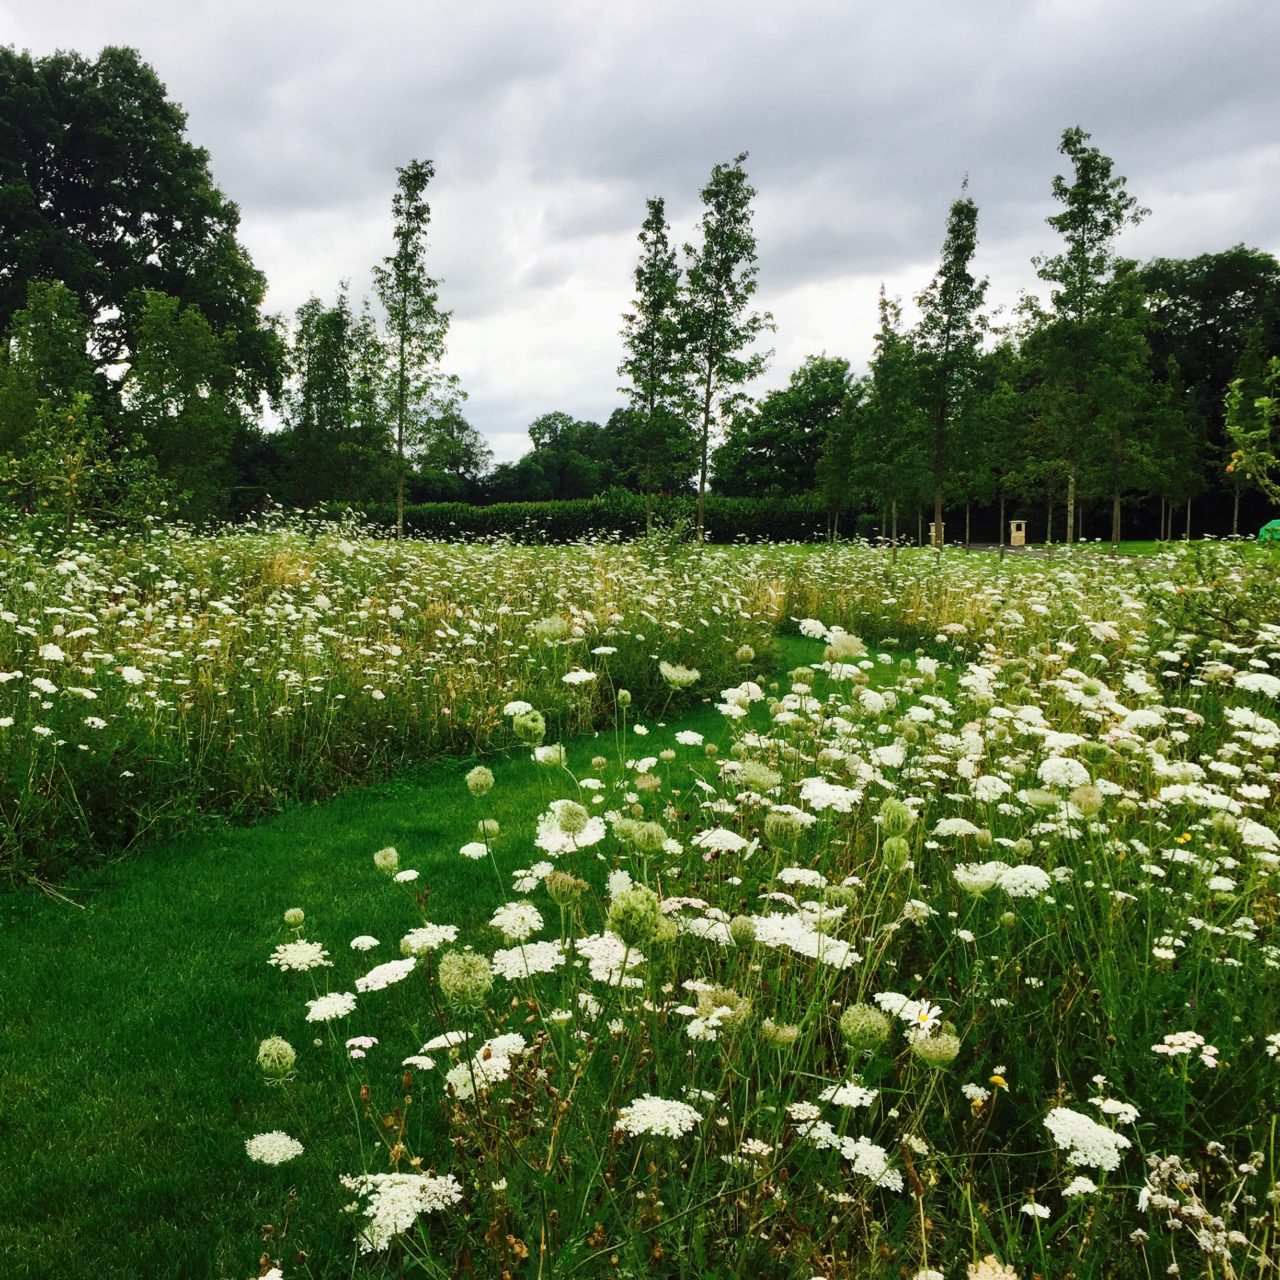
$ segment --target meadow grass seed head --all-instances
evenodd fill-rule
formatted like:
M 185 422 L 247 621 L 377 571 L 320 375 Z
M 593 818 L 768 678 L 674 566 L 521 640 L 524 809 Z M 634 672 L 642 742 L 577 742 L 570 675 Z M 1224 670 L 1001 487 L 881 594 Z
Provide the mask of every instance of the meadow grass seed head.
M 469 950 L 447 952 L 441 955 L 437 971 L 437 979 L 443 997 L 451 1007 L 462 1009 L 477 1009 L 483 1005 L 493 983 L 493 972 L 488 958 Z
M 859 1002 L 845 1008 L 839 1020 L 839 1029 L 848 1048 L 855 1053 L 877 1049 L 889 1039 L 892 1024 L 889 1017 L 881 1010 L 871 1005 Z
M 466 774 L 465 780 L 468 789 L 473 796 L 480 797 L 486 795 L 492 790 L 495 780 L 492 771 L 484 766 L 477 766 Z
M 293 1069 L 296 1062 L 296 1052 L 289 1042 L 278 1036 L 272 1036 L 260 1041 L 257 1053 L 257 1063 L 266 1076 L 275 1080 L 284 1079 Z

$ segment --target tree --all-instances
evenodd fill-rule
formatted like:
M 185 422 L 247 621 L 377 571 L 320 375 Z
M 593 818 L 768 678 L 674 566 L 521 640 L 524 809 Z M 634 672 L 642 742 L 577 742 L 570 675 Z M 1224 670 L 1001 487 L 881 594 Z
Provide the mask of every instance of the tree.
M 1154 388 L 1150 426 L 1151 480 L 1161 502 L 1160 523 L 1160 540 L 1172 537 L 1173 507 L 1190 501 L 1204 487 L 1203 466 L 1203 439 L 1196 417 L 1193 398 L 1187 391 L 1176 359 L 1170 355 L 1165 361 L 1164 376 Z
M 774 329 L 771 315 L 747 310 L 757 287 L 756 243 L 751 224 L 750 200 L 756 193 L 747 181 L 744 151 L 730 164 L 717 164 L 701 193 L 704 209 L 701 221 L 701 245 L 686 244 L 687 270 L 681 301 L 681 326 L 687 354 L 687 394 L 697 407 L 700 459 L 698 483 L 697 535 L 700 542 L 704 538 L 706 493 L 711 436 L 718 421 L 732 409 L 740 397 L 742 384 L 762 373 L 771 352 L 742 355 L 763 331 Z
M 682 459 L 693 452 L 684 413 L 685 352 L 680 320 L 680 274 L 674 249 L 670 246 L 663 199 L 651 197 L 647 202 L 647 215 L 638 237 L 642 254 L 634 273 L 635 299 L 632 310 L 624 315 L 623 344 L 626 353 L 618 371 L 628 382 L 620 389 L 627 395 L 630 413 L 622 420 L 629 476 L 643 489 L 646 502 L 646 530 L 652 530 L 653 491 L 661 484 L 666 469 L 657 463 L 663 454 L 677 453 Z
M 279 390 L 282 350 L 276 330 L 259 314 L 266 283 L 238 239 L 239 210 L 212 182 L 207 153 L 186 139 L 184 111 L 169 100 L 156 74 L 132 48 L 106 47 L 92 62 L 73 52 L 39 58 L 0 47 L 0 329 L 24 304 L 32 280 L 61 280 L 79 298 L 90 320 L 95 355 L 102 369 L 128 360 L 137 342 L 137 314 L 127 303 L 136 292 L 159 291 L 199 307 L 214 333 L 226 342 L 226 358 L 238 373 L 237 389 L 247 406 Z
M 1053 179 L 1052 193 L 1064 208 L 1046 220 L 1065 240 L 1061 253 L 1034 259 L 1040 278 L 1051 284 L 1052 315 L 1040 318 L 1037 346 L 1041 365 L 1038 405 L 1047 455 L 1042 462 L 1059 470 L 1066 482 L 1066 542 L 1074 541 L 1076 491 L 1083 474 L 1107 439 L 1129 394 L 1113 379 L 1108 379 L 1108 392 L 1115 401 L 1109 407 L 1098 402 L 1099 373 L 1110 338 L 1106 321 L 1121 315 L 1113 285 L 1118 260 L 1114 248 L 1116 238 L 1125 227 L 1138 224 L 1147 213 L 1126 190 L 1125 178 L 1112 175 L 1113 162 L 1088 142 L 1091 136 L 1076 126 L 1065 130 L 1058 150 L 1071 161 L 1074 172 L 1070 182 L 1060 174 Z
M 74 293 L 59 281 L 32 281 L 26 289 L 26 305 L 11 316 L 0 356 L 0 453 L 16 453 L 23 438 L 35 429 L 42 404 L 56 409 L 80 394 L 92 395 L 95 389 L 94 366 L 89 351 L 89 324 Z
M 590 497 L 610 487 L 616 480 L 616 465 L 608 450 L 608 437 L 598 423 L 573 418 L 563 411 L 554 411 L 537 417 L 527 430 L 535 448 L 517 465 L 523 467 L 523 475 L 533 486 L 528 499 L 558 500 Z
M 413 480 L 416 500 L 437 501 L 468 501 L 474 497 L 481 479 L 492 463 L 492 452 L 482 436 L 465 418 L 456 406 L 449 406 L 438 418 L 424 426 L 421 433 L 425 442 Z
M 643 493 L 646 499 L 646 531 L 652 530 L 652 498 L 655 493 L 688 492 L 697 465 L 695 436 L 688 423 L 671 408 L 663 407 L 650 414 L 633 406 L 614 410 L 603 430 L 602 443 L 607 456 L 612 459 L 615 482 Z
M 917 358 L 912 335 L 903 329 L 900 301 L 888 297 L 882 284 L 878 304 L 880 320 L 865 401 L 854 409 L 853 424 L 851 490 L 880 508 L 884 517 L 881 524 L 896 548 L 900 506 L 911 506 L 917 510 L 929 483 L 927 461 L 922 445 L 923 435 Z
M 984 325 L 980 314 L 988 281 L 975 279 L 969 268 L 977 245 L 977 205 L 965 195 L 951 205 L 939 269 L 929 287 L 916 299 L 922 316 L 916 328 L 915 344 L 918 356 L 922 407 L 927 423 L 927 446 L 933 488 L 934 542 L 942 545 L 944 488 L 954 472 L 958 452 L 963 449 L 959 428 L 969 411 Z
M 833 539 L 839 536 L 840 514 L 852 505 L 856 497 L 854 482 L 855 453 L 858 441 L 857 416 L 864 406 L 868 390 L 868 378 L 850 380 L 846 395 L 837 414 L 826 426 L 815 469 L 815 486 L 828 517 L 829 534 Z
M 405 488 L 412 453 L 423 443 L 413 428 L 437 418 L 461 397 L 456 377 L 445 375 L 441 369 L 451 313 L 438 307 L 438 282 L 426 272 L 425 258 L 430 209 L 423 194 L 435 171 L 431 161 L 414 160 L 397 170 L 398 182 L 392 204 L 395 252 L 373 271 L 376 292 L 386 313 L 389 360 L 389 418 L 395 442 L 397 537 L 403 537 Z
M 726 441 L 714 452 L 714 483 L 717 491 L 731 495 L 799 494 L 815 489 L 817 467 L 829 430 L 842 411 L 852 383 L 849 361 L 823 354 L 809 357 L 790 376 L 787 387 L 769 392 L 755 409 L 747 407 L 730 421 Z
M 234 393 L 235 375 L 227 355 L 227 344 L 215 334 L 197 306 L 183 306 L 178 298 L 150 290 L 129 300 L 136 346 L 121 388 L 122 420 L 127 431 L 139 437 L 156 462 L 159 475 L 174 487 L 185 513 L 198 519 L 225 515 L 230 483 L 229 459 L 238 422 Z
M 1234 447 L 1228 471 L 1240 471 L 1270 502 L 1280 504 L 1280 357 L 1272 357 L 1267 364 L 1261 394 L 1250 400 L 1246 393 L 1244 380 L 1237 378 L 1230 384 L 1226 397 L 1226 431 Z
M 292 374 L 285 402 L 290 467 L 289 500 L 303 506 L 330 499 L 354 502 L 373 496 L 389 469 L 390 443 L 382 411 L 385 387 L 386 353 L 366 304 L 358 315 L 352 310 L 344 281 L 331 307 L 313 296 L 297 310 L 291 356 Z

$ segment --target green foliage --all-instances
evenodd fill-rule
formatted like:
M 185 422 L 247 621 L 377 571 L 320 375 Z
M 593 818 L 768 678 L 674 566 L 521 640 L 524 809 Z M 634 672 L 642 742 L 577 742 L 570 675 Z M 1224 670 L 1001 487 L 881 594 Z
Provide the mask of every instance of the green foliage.
M 184 111 L 169 99 L 153 69 L 132 49 L 108 46 L 93 61 L 68 51 L 41 58 L 0 46 L 0 277 L 0 330 L 23 305 L 32 280 L 61 280 L 81 301 L 92 325 L 97 356 L 103 367 L 128 359 L 137 347 L 139 314 L 129 303 L 135 292 L 162 292 L 198 308 L 227 348 L 226 359 L 238 371 L 245 404 L 256 404 L 260 393 L 279 390 L 281 351 L 274 329 L 259 316 L 266 283 L 238 240 L 239 211 L 212 182 L 206 152 L 188 141 Z
M 713 481 L 716 491 L 729 495 L 777 496 L 808 493 L 816 487 L 818 462 L 829 433 L 841 413 L 852 385 L 849 361 L 824 355 L 809 356 L 790 376 L 787 387 L 769 392 L 756 408 L 747 407 L 731 419 L 725 441 L 713 453 Z
M 1267 365 L 1262 394 L 1249 399 L 1244 378 L 1233 380 L 1227 391 L 1225 422 L 1228 437 L 1235 447 L 1227 470 L 1239 472 L 1272 502 L 1280 505 L 1280 357 L 1272 357 Z

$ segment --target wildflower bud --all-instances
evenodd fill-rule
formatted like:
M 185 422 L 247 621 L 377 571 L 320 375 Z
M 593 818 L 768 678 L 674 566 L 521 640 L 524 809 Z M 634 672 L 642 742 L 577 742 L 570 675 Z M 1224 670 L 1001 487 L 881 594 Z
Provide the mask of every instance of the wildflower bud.
M 910 846 L 907 840 L 901 836 L 892 836 L 885 840 L 882 849 L 882 856 L 887 866 L 893 870 L 901 870 L 910 859 Z
M 633 784 L 636 790 L 642 792 L 657 790 L 662 786 L 660 780 L 656 775 L 649 773 L 643 773 L 636 776 Z
M 292 928 L 299 928 L 303 925 L 305 918 L 305 912 L 300 908 L 295 907 L 287 910 L 284 914 L 284 920 L 287 925 Z
M 1106 761 L 1110 754 L 1110 750 L 1106 744 L 1095 740 L 1088 740 L 1078 749 L 1082 758 L 1092 764 L 1100 764 Z
M 660 917 L 653 939 L 655 944 L 664 945 L 670 945 L 676 942 L 680 935 L 674 920 L 667 917 Z
M 532 758 L 535 763 L 550 768 L 566 766 L 567 760 L 566 752 L 562 744 L 548 744 L 534 747 Z
M 1219 838 L 1225 838 L 1234 834 L 1238 829 L 1238 824 L 1233 815 L 1222 811 L 1215 811 L 1210 818 L 1210 827 Z
M 661 917 L 659 899 L 655 892 L 643 885 L 635 885 L 614 895 L 611 901 L 607 919 L 608 928 L 629 947 L 638 947 L 651 941 L 655 936 Z
M 1005 911 L 1001 917 L 1001 924 L 1007 928 L 1013 927 L 1016 923 L 1017 918 L 1014 912 L 1010 911 Z
M 940 1069 L 949 1065 L 958 1055 L 961 1047 L 959 1038 L 954 1034 L 941 1031 L 934 1035 L 913 1040 L 911 1047 L 913 1054 L 927 1066 Z
M 619 690 L 617 694 L 617 702 L 618 706 L 624 709 L 629 708 L 632 704 L 633 699 L 630 691 L 624 688 Z
M 1070 799 L 1072 803 L 1081 814 L 1086 817 L 1090 817 L 1102 810 L 1104 803 L 1104 797 L 1101 791 L 1095 786 L 1090 783 L 1076 788 L 1070 794 Z
M 491 770 L 483 766 L 477 766 L 467 773 L 465 779 L 467 787 L 472 795 L 478 797 L 486 795 L 494 786 L 494 776 Z
M 716 758 L 718 754 L 718 748 L 716 743 L 706 743 L 704 747 L 704 752 L 707 758 L 712 759 Z
M 697 1007 L 698 1016 L 705 1017 L 715 1014 L 721 1027 L 741 1026 L 749 1019 L 752 1009 L 752 1001 L 731 988 L 720 986 L 715 986 L 710 989 L 698 992 Z
M 296 1052 L 289 1042 L 278 1036 L 273 1036 L 261 1041 L 257 1053 L 258 1065 L 267 1077 L 277 1080 L 284 1079 L 292 1070 L 296 1061 Z
M 637 823 L 634 834 L 634 845 L 638 852 L 651 855 L 661 853 L 668 837 L 666 831 L 659 823 L 650 821 Z
M 913 744 L 918 742 L 922 735 L 922 731 L 920 727 L 913 723 L 907 722 L 903 724 L 899 734 L 903 740 L 908 743 Z
M 916 817 L 905 804 L 893 797 L 887 797 L 880 806 L 881 829 L 889 836 L 898 836 L 903 835 L 912 827 Z
M 487 841 L 497 837 L 500 832 L 500 825 L 495 819 L 483 819 L 477 822 L 476 829 L 476 833 L 479 839 Z
M 574 836 L 579 834 L 585 830 L 590 820 L 590 816 L 586 808 L 575 801 L 565 800 L 559 804 L 557 814 L 557 824 L 562 832 L 567 835 Z
M 670 748 L 664 748 L 659 753 L 659 758 L 663 761 L 668 763 L 676 759 L 676 752 Z
M 590 762 L 591 769 L 598 771 L 605 768 L 608 762 L 606 758 L 602 756 L 593 756 Z
M 1021 858 L 1025 859 L 1030 857 L 1034 851 L 1034 847 L 1031 841 L 1026 837 L 1021 837 L 1013 843 L 1012 850 Z
M 770 1018 L 764 1020 L 760 1027 L 765 1041 L 777 1049 L 787 1048 L 795 1044 L 799 1038 L 800 1028 L 793 1024 L 779 1024 Z
M 764 827 L 765 836 L 770 844 L 786 849 L 794 848 L 801 838 L 804 828 L 798 815 L 785 811 L 771 811 L 766 817 Z
M 743 644 L 735 651 L 735 658 L 739 663 L 748 664 L 754 661 L 756 655 L 754 649 L 749 645 Z
M 873 1050 L 886 1042 L 890 1035 L 891 1025 L 889 1018 L 883 1011 L 871 1005 L 859 1002 L 849 1006 L 844 1010 L 839 1021 L 840 1031 L 849 1049 L 854 1052 Z
M 447 1003 L 456 1008 L 473 1009 L 482 1005 L 492 985 L 493 978 L 491 965 L 487 958 L 469 950 L 447 952 L 440 957 L 437 973 L 440 989 Z
M 729 921 L 729 933 L 735 944 L 741 947 L 751 946 L 755 939 L 755 924 L 752 918 L 744 915 L 736 915 Z
M 377 851 L 373 856 L 374 865 L 380 871 L 388 875 L 394 875 L 399 869 L 399 856 L 397 850 L 393 847 L 387 847 Z
M 986 848 L 992 846 L 994 839 L 992 832 L 988 829 L 983 828 L 978 830 L 974 837 L 975 844 L 980 847 Z
M 1119 812 L 1125 814 L 1131 814 L 1137 812 L 1139 807 L 1136 801 L 1129 797 L 1122 797 L 1117 803 L 1116 807 Z
M 541 742 L 545 735 L 546 729 L 545 717 L 535 709 L 518 715 L 513 718 L 512 725 L 513 732 L 520 741 L 533 745 Z
M 759 792 L 769 792 L 782 783 L 782 775 L 758 760 L 747 760 L 738 774 L 738 779 L 746 788 Z
M 562 870 L 554 870 L 546 877 L 545 884 L 552 901 L 561 906 L 566 906 L 577 900 L 588 886 L 586 882 Z

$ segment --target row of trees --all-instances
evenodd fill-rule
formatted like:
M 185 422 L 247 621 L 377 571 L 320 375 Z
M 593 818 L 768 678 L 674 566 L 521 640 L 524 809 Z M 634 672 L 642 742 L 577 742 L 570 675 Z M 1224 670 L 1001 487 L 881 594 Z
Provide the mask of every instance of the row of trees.
M 185 139 L 185 117 L 135 51 L 108 48 L 93 62 L 71 53 L 40 59 L 0 48 L 0 479 L 23 505 L 116 513 L 172 506 L 195 519 L 233 516 L 273 497 L 292 505 L 359 504 L 437 500 L 495 501 L 588 497 L 616 485 L 647 494 L 697 491 L 700 529 L 707 484 L 726 494 L 820 494 L 835 528 L 844 512 L 874 513 L 885 533 L 927 513 L 938 530 L 948 509 L 998 506 L 1038 502 L 1072 540 L 1080 503 L 1108 504 L 1115 538 L 1126 498 L 1157 495 L 1165 534 L 1177 508 L 1224 480 L 1233 498 L 1233 528 L 1246 487 L 1274 488 L 1280 264 L 1250 249 L 1138 265 L 1116 256 L 1117 236 L 1145 215 L 1107 159 L 1077 127 L 1061 138 L 1071 171 L 1053 181 L 1059 249 L 1035 260 L 1049 298 L 1029 298 L 999 325 L 985 311 L 986 282 L 973 276 L 979 210 L 965 188 L 950 209 L 938 271 L 915 300 L 917 317 L 908 327 L 900 301 L 881 294 L 879 327 L 867 374 L 855 377 L 847 359 L 817 354 L 756 404 L 744 392 L 771 354 L 758 348 L 773 319 L 752 307 L 758 274 L 745 153 L 711 171 L 695 236 L 676 250 L 661 198 L 648 200 L 619 370 L 625 402 L 603 425 L 551 411 L 530 424 L 531 451 L 499 467 L 464 415 L 465 393 L 443 367 L 450 319 L 427 263 L 429 161 L 401 167 L 392 206 L 392 252 L 372 270 L 372 296 L 354 302 L 344 282 L 328 302 L 312 296 L 289 323 L 261 314 L 265 282 L 238 241 L 238 210 L 212 183 L 207 154 Z M 263 429 L 268 406 L 280 429 Z

